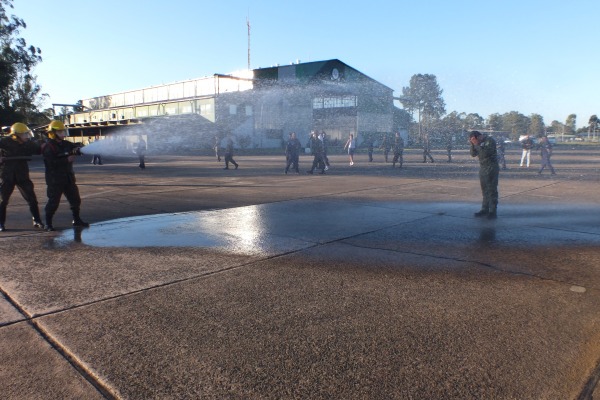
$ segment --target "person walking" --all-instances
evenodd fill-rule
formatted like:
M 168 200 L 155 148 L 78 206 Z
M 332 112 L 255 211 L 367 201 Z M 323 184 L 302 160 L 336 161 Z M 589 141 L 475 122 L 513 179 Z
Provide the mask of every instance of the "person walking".
M 93 157 L 91 163 L 94 165 L 103 165 L 101 155 L 99 154 L 93 154 Z M 100 136 L 99 135 L 95 135 L 94 143 L 100 140 Z
M 10 136 L 0 139 L 0 231 L 5 231 L 5 226 L 8 202 L 16 186 L 23 198 L 27 203 L 33 219 L 33 226 L 37 228 L 45 228 L 41 221 L 37 198 L 34 189 L 34 185 L 30 179 L 28 162 L 33 154 L 41 154 L 41 147 L 39 143 L 32 141 L 33 135 L 28 126 L 22 123 L 14 123 L 10 129 Z
M 551 163 L 550 159 L 552 154 L 553 148 L 547 137 L 548 136 L 542 136 L 539 141 L 538 147 L 541 153 L 541 168 L 538 172 L 538 174 L 541 174 L 543 170 L 547 167 L 551 170 L 551 175 L 556 175 L 555 171 Z
M 235 167 L 236 171 L 237 170 L 239 165 L 236 162 L 233 158 L 234 152 L 234 144 L 232 138 L 228 138 L 224 156 L 225 162 L 225 170 L 229 170 L 229 163 L 232 163 Z
M 354 139 L 354 135 L 350 134 L 348 139 L 345 145 L 344 144 L 344 149 L 348 149 L 349 161 L 350 159 L 349 165 L 352 166 L 354 165 L 353 157 L 355 152 L 356 146 L 356 139 Z
M 477 131 L 472 131 L 469 137 L 471 157 L 479 157 L 480 168 L 479 175 L 482 194 L 482 203 L 481 210 L 475 213 L 475 217 L 486 217 L 494 220 L 497 216 L 498 190 L 499 167 L 497 157 L 496 141 L 490 136 L 484 135 Z
M 145 140 L 143 139 L 142 135 L 138 135 L 138 141 L 135 149 L 135 153 L 138 155 L 139 161 L 139 168 L 143 170 L 144 168 L 145 170 L 145 154 L 147 149 L 147 145 Z
M 296 173 L 299 174 L 299 155 L 301 147 L 301 143 L 297 138 L 295 132 L 291 132 L 286 145 L 286 167 L 283 173 L 287 174 L 292 165 Z
M 325 132 L 323 130 L 319 136 L 319 138 L 323 144 L 323 161 L 325 165 L 324 168 L 326 172 L 330 167 L 330 165 L 328 157 L 328 149 L 329 141 Z
M 534 142 L 533 141 L 529 135 L 525 135 L 525 136 L 521 142 L 522 148 L 522 155 L 520 163 L 520 167 L 523 167 L 525 160 L 526 162 L 526 167 L 529 168 L 530 164 L 530 158 L 531 150 L 534 146 Z
M 396 132 L 395 137 L 395 141 L 393 147 L 394 156 L 392 168 L 395 168 L 395 164 L 399 162 L 399 168 L 402 168 L 403 164 L 403 159 L 404 141 L 402 137 L 399 132 Z
M 423 163 L 425 163 L 427 162 L 427 158 L 429 158 L 430 162 L 434 164 L 434 160 L 431 154 L 431 149 L 429 139 L 425 139 L 423 143 Z
M 70 205 L 73 218 L 72 225 L 75 227 L 89 227 L 89 223 L 83 221 L 80 217 L 80 210 L 81 200 L 75 177 L 73 166 L 74 156 L 81 156 L 80 147 L 64 139 L 68 136 L 68 131 L 65 126 L 61 121 L 55 120 L 48 125 L 47 130 L 48 140 L 42 146 L 41 150 L 45 166 L 45 178 L 47 186 L 47 194 L 48 200 L 45 207 L 46 231 L 54 231 L 53 222 L 53 217 L 59 206 L 63 193 Z
M 452 163 L 452 158 L 453 142 L 453 138 L 449 136 L 446 147 L 448 160 L 447 161 L 448 163 Z
M 316 168 L 321 169 L 320 174 L 325 174 L 325 163 L 323 157 L 324 151 L 323 146 L 323 142 L 316 137 L 312 142 L 312 153 L 314 157 L 311 169 L 307 171 L 308 174 L 312 174 Z

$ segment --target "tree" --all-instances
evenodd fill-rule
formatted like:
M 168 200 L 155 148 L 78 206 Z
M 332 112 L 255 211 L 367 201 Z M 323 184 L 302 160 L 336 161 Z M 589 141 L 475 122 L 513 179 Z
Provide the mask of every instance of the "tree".
M 27 27 L 23 20 L 13 15 L 9 17 L 6 10 L 13 7 L 13 0 L 0 0 L 0 120 L 4 126 L 16 121 L 28 122 L 30 120 L 38 118 L 42 115 L 38 110 L 45 95 L 41 93 L 41 88 L 36 82 L 36 78 L 32 73 L 33 69 L 41 60 L 41 50 L 33 46 L 28 46 L 23 38 L 18 37 L 20 30 Z
M 589 120 L 588 122 L 589 126 L 588 135 L 588 141 L 590 138 L 590 133 L 593 133 L 594 138 L 595 137 L 595 133 L 598 126 L 599 120 L 597 116 L 598 115 L 592 115 Z
M 503 123 L 503 119 L 501 115 L 497 113 L 494 113 L 489 116 L 487 120 L 487 124 L 491 130 L 496 131 L 501 131 L 502 129 Z
M 576 118 L 577 118 L 576 114 L 570 114 L 567 118 L 565 124 L 565 134 L 573 135 L 576 131 Z
M 502 130 L 511 132 L 511 138 L 517 138 L 521 135 L 527 133 L 529 127 L 530 121 L 528 117 L 516 111 L 512 111 L 502 115 Z
M 419 138 L 424 141 L 426 138 L 423 132 L 423 123 L 430 123 L 445 114 L 445 104 L 442 95 L 443 91 L 439 86 L 435 75 L 429 74 L 416 74 L 411 77 L 410 86 L 402 89 L 403 95 L 400 100 L 406 110 L 411 113 L 417 112 L 418 120 Z
M 545 125 L 542 116 L 538 114 L 532 114 L 529 118 L 530 122 L 528 127 L 527 132 L 530 136 L 540 137 L 545 135 Z

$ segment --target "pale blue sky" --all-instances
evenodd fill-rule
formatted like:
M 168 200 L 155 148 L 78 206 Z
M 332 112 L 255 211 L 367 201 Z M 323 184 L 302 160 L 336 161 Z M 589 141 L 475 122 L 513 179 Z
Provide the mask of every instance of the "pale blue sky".
M 337 59 L 392 88 L 397 97 L 415 73 L 435 74 L 442 89 L 447 111 L 474 112 L 486 118 L 492 113 L 518 111 L 526 115 L 540 113 L 548 125 L 554 120 L 564 121 L 569 114 L 576 113 L 578 127 L 586 125 L 591 114 L 600 114 L 600 80 L 598 76 L 600 65 L 598 18 L 600 14 L 600 0 L 501 0 L 407 1 L 403 0 L 339 1 L 289 1 L 115 0 L 15 0 L 14 9 L 8 11 L 26 20 L 27 28 L 20 33 L 30 45 L 42 48 L 43 62 L 34 70 L 43 89 L 51 96 L 49 103 L 71 103 L 80 99 L 221 73 L 227 73 L 247 68 L 247 16 L 251 24 L 251 68 L 257 68 L 289 63 Z

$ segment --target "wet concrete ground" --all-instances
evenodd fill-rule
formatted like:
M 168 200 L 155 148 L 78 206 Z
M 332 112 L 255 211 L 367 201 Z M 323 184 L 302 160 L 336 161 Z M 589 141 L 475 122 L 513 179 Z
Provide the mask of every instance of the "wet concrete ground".
M 85 216 L 93 225 L 87 230 L 69 230 L 68 204 L 61 204 L 55 224 L 65 230 L 48 234 L 30 228 L 25 203 L 15 194 L 9 207 L 8 232 L 2 232 L 0 272 L 0 349 L 0 390 L 5 398 L 428 398 L 591 398 L 600 372 L 600 219 L 598 199 L 598 151 L 562 149 L 557 149 L 554 160 L 558 176 L 536 175 L 535 170 L 516 167 L 517 152 L 509 156 L 514 162 L 501 174 L 499 219 L 490 221 L 473 218 L 480 200 L 477 166 L 463 151 L 456 154 L 454 163 L 422 164 L 417 152 L 407 151 L 405 169 L 393 170 L 380 160 L 370 164 L 360 155 L 354 167 L 347 166 L 345 156 L 333 156 L 333 167 L 326 176 L 283 175 L 281 157 L 239 156 L 240 170 L 226 171 L 210 157 L 149 157 L 147 171 L 137 170 L 135 160 L 107 160 L 103 167 L 80 163 L 76 167 Z M 32 174 L 40 200 L 44 193 L 40 164 L 32 163 Z

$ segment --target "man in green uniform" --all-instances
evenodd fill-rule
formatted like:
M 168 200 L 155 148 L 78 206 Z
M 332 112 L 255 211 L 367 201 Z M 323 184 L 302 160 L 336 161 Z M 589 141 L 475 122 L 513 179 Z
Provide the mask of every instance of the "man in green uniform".
M 470 150 L 471 157 L 479 157 L 480 169 L 479 175 L 483 199 L 481 210 L 475 213 L 475 217 L 486 217 L 493 220 L 497 217 L 498 187 L 499 167 L 497 157 L 496 142 L 491 136 L 483 135 L 477 131 L 470 132 L 469 140 L 471 145 Z

